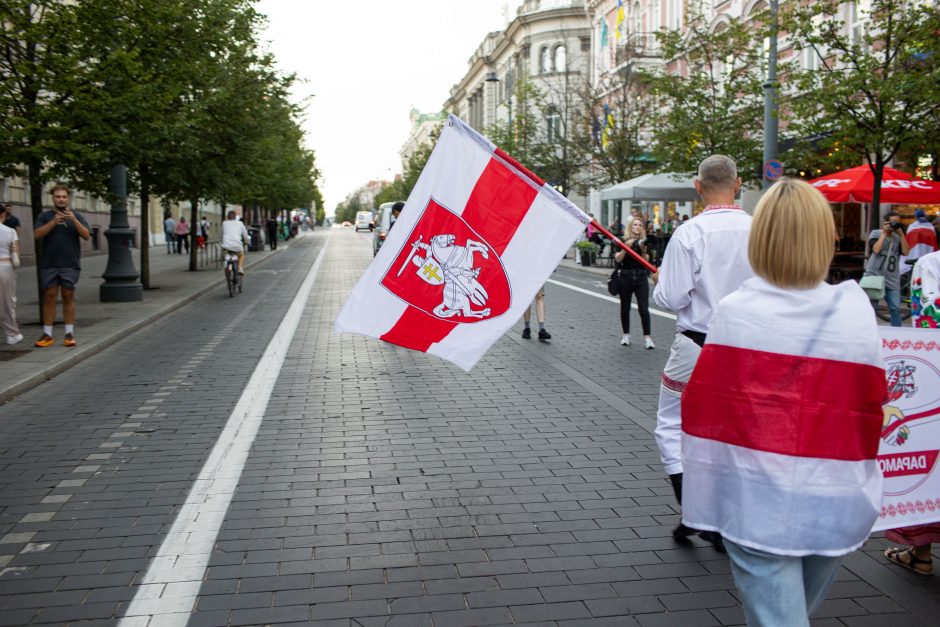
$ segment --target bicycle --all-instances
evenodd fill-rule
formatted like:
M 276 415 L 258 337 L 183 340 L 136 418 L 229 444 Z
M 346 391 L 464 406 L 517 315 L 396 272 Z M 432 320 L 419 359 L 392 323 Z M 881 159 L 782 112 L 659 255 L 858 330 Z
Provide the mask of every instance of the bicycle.
M 238 273 L 238 255 L 229 251 L 225 251 L 224 270 L 228 289 L 230 297 L 234 297 L 237 289 L 238 293 L 242 293 L 243 276 Z

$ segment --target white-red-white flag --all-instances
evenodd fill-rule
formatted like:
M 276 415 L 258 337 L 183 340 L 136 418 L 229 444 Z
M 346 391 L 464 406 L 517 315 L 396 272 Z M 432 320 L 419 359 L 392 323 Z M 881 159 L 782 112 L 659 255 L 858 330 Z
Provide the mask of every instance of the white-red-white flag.
M 782 290 L 755 276 L 720 302 L 708 331 L 707 340 L 682 398 L 683 521 L 693 528 L 718 531 L 736 543 L 780 555 L 842 555 L 864 543 L 881 508 L 882 474 L 876 461 L 883 420 L 882 405 L 887 389 L 878 328 L 867 297 L 854 281 L 804 290 Z
M 449 116 L 440 137 L 405 206 L 377 256 L 351 292 L 335 323 L 335 331 L 361 334 L 439 356 L 468 371 L 519 318 L 591 218 L 564 197 L 456 117 Z

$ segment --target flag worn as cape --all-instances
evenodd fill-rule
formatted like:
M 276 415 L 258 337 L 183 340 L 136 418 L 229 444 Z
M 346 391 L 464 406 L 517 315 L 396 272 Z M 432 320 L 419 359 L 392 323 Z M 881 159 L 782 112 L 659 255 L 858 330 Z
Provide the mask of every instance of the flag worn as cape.
M 843 555 L 863 544 L 881 510 L 882 474 L 876 461 L 882 424 L 886 384 L 878 328 L 868 298 L 854 281 L 804 290 L 783 290 L 756 276 L 720 302 L 708 331 L 706 343 L 682 398 L 683 522 L 693 528 L 717 531 L 738 544 L 779 555 Z
M 468 371 L 521 316 L 590 219 L 580 209 L 458 118 L 450 116 L 430 157 L 387 240 L 350 295 L 335 322 L 335 331 L 361 334 L 443 358 Z

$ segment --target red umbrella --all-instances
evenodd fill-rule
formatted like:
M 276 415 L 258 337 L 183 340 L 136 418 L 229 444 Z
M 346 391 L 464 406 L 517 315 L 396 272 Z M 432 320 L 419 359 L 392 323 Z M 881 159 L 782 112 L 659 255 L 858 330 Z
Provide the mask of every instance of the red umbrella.
M 848 202 L 871 203 L 874 184 L 874 176 L 868 165 L 862 165 L 833 174 L 814 179 L 808 182 L 815 187 L 831 202 Z M 885 167 L 882 180 L 880 202 L 887 204 L 933 204 L 940 203 L 940 183 L 921 179 L 914 179 L 911 175 L 889 167 Z

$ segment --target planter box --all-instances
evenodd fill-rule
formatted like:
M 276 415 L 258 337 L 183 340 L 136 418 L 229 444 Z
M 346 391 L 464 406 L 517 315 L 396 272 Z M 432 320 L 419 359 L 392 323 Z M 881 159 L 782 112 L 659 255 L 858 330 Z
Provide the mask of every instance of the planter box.
M 593 265 L 594 260 L 594 256 L 591 251 L 583 250 L 579 250 L 581 265 L 585 266 L 589 266 Z

